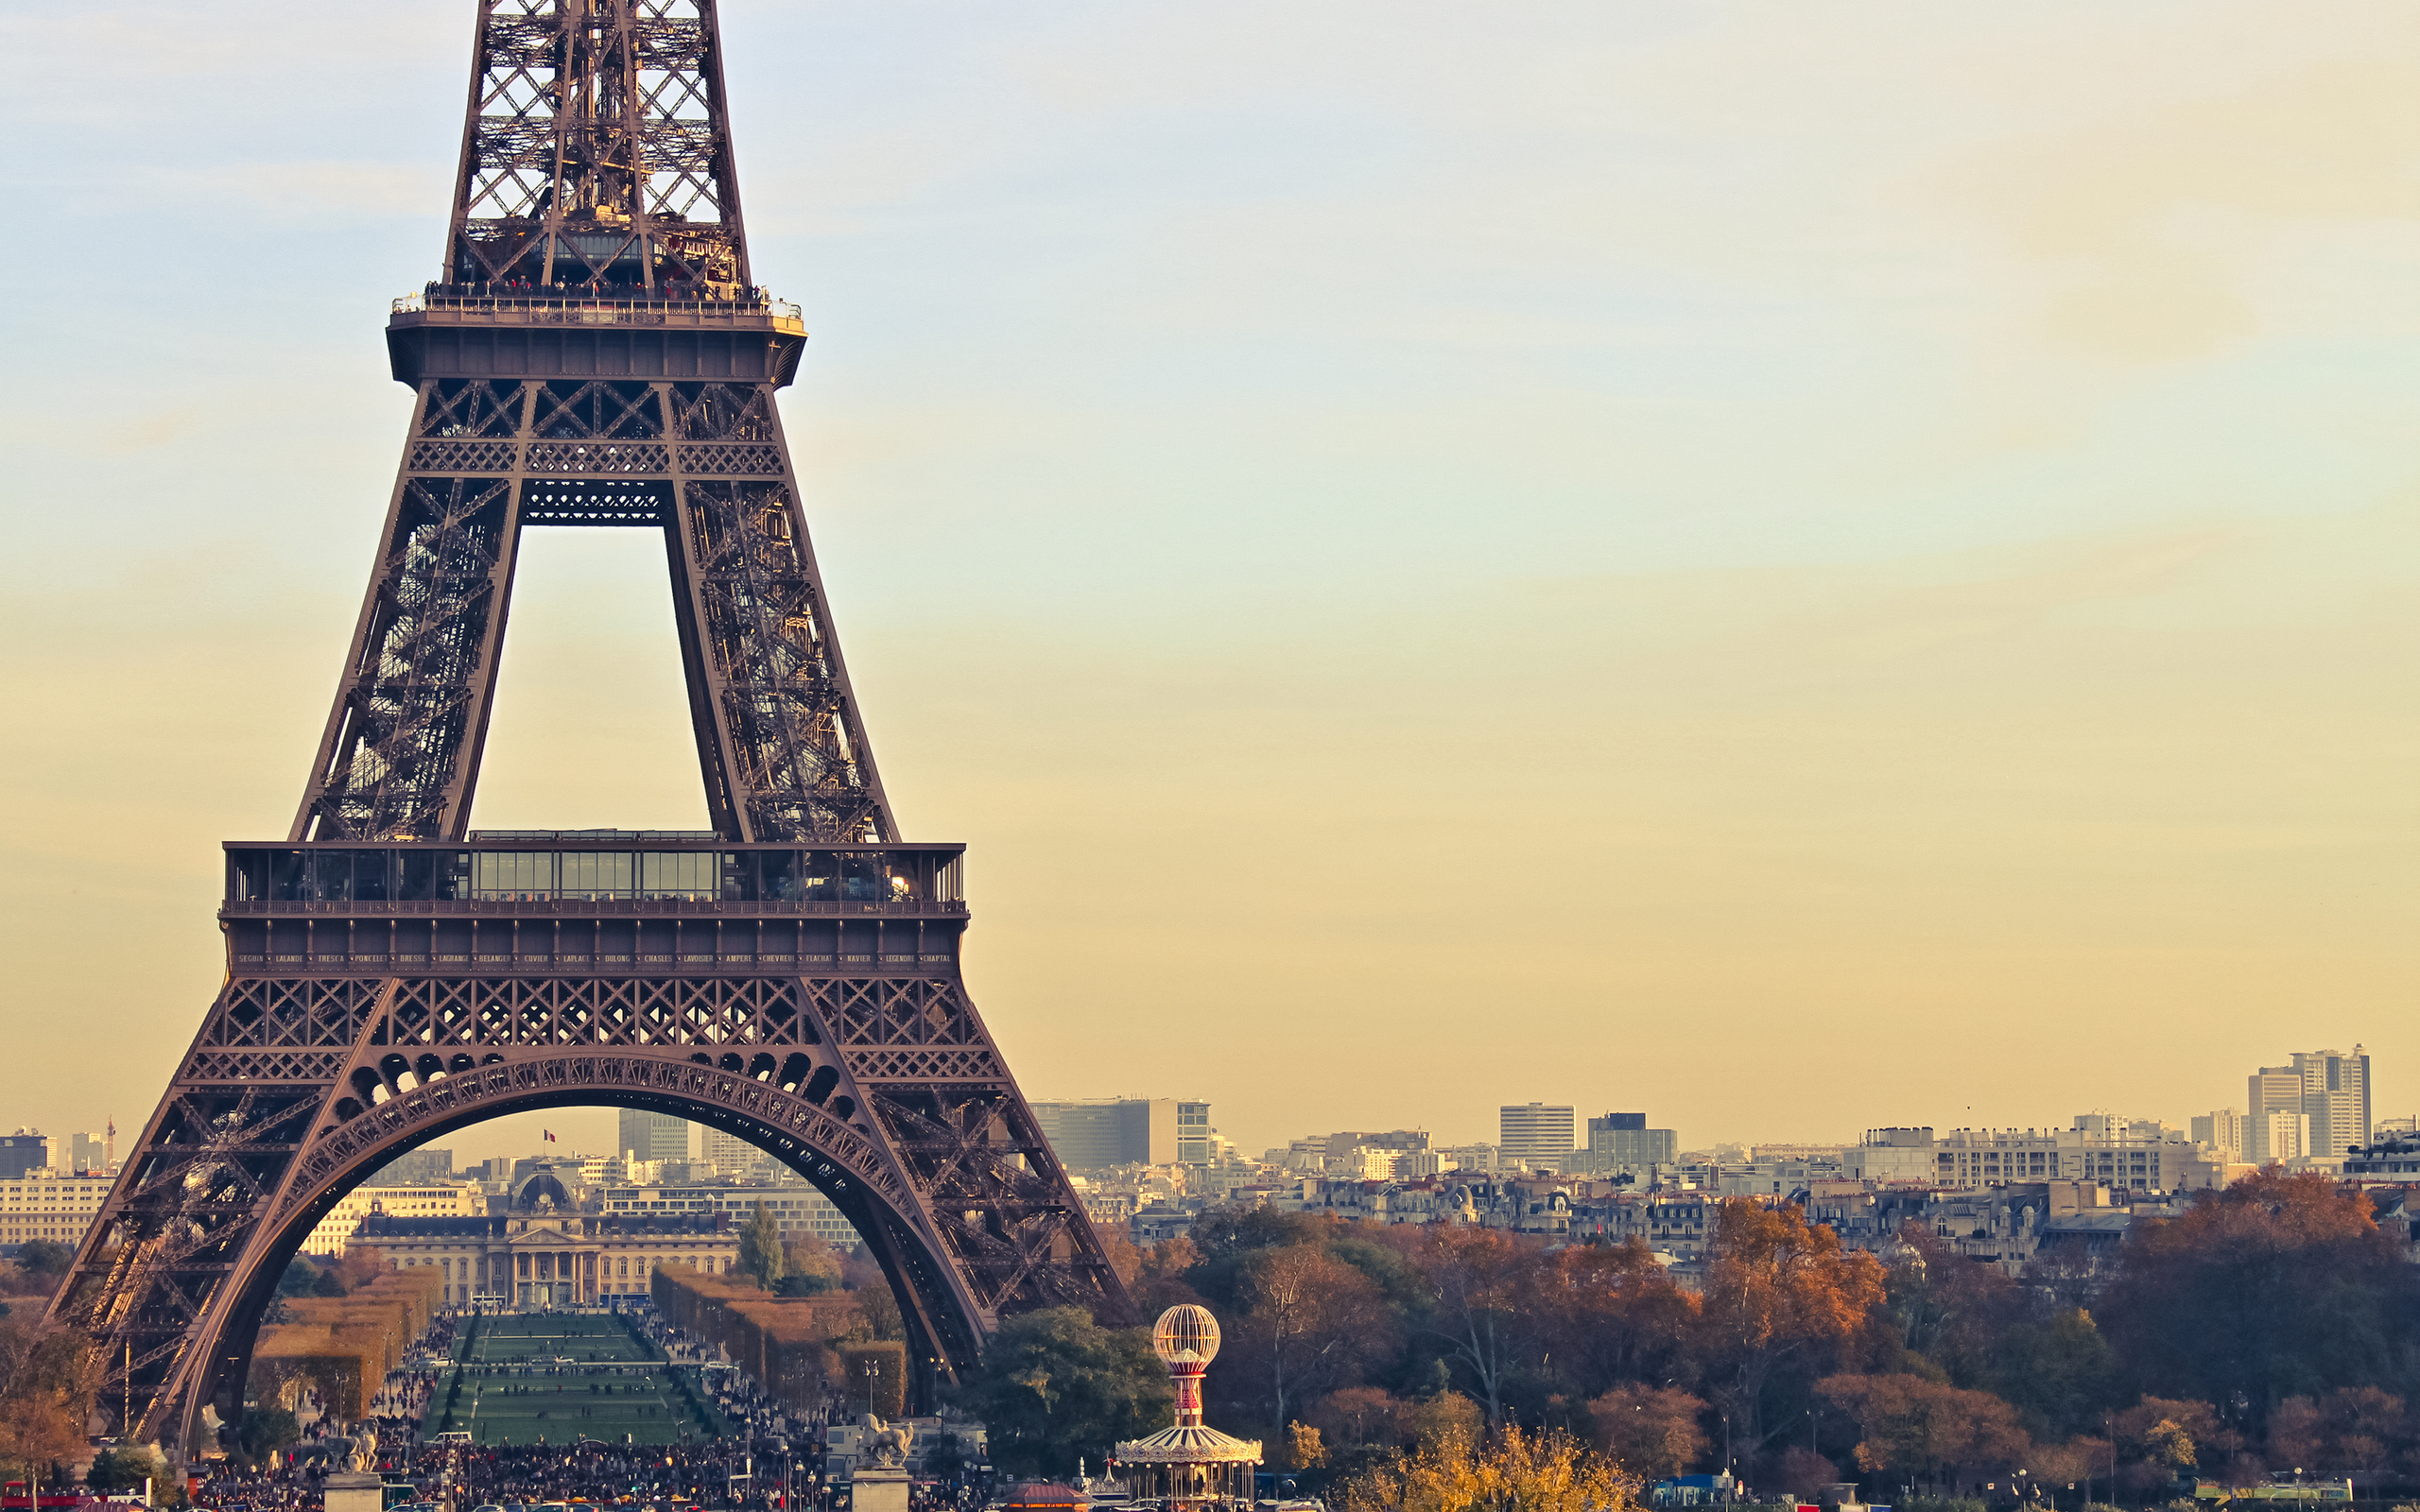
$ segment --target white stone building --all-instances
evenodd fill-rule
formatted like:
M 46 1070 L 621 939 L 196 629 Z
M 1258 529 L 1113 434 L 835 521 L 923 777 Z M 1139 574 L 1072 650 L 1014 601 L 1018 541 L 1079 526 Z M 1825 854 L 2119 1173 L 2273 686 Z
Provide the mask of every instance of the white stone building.
M 37 1169 L 17 1179 L 0 1180 L 0 1245 L 14 1246 L 38 1241 L 78 1246 L 98 1212 L 115 1178 L 106 1175 L 75 1176 Z
M 486 1297 L 515 1307 L 595 1305 L 620 1297 L 644 1297 L 654 1270 L 680 1265 L 712 1274 L 725 1274 L 736 1264 L 739 1243 L 733 1226 L 715 1216 L 627 1220 L 580 1214 L 536 1213 L 475 1218 L 399 1218 L 377 1213 L 362 1219 L 349 1247 L 372 1254 L 392 1270 L 432 1266 L 442 1271 L 444 1303 L 462 1306 Z
M 802 1178 L 759 1183 L 669 1186 L 607 1187 L 596 1194 L 604 1214 L 613 1218 L 652 1218 L 684 1216 L 723 1216 L 735 1226 L 752 1220 L 756 1203 L 762 1202 L 784 1233 L 804 1231 L 844 1250 L 861 1242 L 854 1227 L 836 1206 Z
M 333 1258 L 344 1253 L 358 1223 L 374 1212 L 392 1217 L 435 1218 L 483 1218 L 489 1211 L 485 1190 L 478 1182 L 450 1182 L 399 1186 L 360 1186 L 348 1193 L 313 1229 L 302 1247 L 304 1254 Z

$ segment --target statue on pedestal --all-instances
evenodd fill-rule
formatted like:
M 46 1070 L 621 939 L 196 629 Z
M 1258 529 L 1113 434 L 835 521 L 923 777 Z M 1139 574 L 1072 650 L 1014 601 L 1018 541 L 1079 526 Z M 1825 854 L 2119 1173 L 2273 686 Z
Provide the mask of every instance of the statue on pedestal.
M 870 1414 L 860 1416 L 859 1424 L 865 1435 L 864 1445 L 869 1463 L 877 1468 L 892 1469 L 903 1469 L 914 1435 L 912 1426 L 889 1427 L 878 1418 Z

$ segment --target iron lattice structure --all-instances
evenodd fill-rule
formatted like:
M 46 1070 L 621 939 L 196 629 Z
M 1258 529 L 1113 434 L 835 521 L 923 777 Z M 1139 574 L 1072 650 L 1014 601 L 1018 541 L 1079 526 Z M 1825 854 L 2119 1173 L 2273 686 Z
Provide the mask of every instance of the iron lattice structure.
M 457 282 L 610 282 L 657 286 L 745 287 L 749 279 L 713 0 L 483 0 L 445 267 Z
M 803 1174 L 850 1216 L 891 1279 L 925 1389 L 966 1366 L 1003 1314 L 1068 1303 L 1124 1319 L 1125 1291 L 963 985 L 959 848 L 900 842 L 831 624 L 775 403 L 806 339 L 796 311 L 750 285 L 711 0 L 483 0 L 444 276 L 394 308 L 387 335 L 394 375 L 417 395 L 400 469 L 333 709 L 286 839 L 228 845 L 225 985 L 84 1242 L 51 1314 L 98 1345 L 112 1430 L 192 1449 L 205 1406 L 237 1418 L 251 1343 L 290 1257 L 344 1193 L 391 1158 L 461 1125 L 528 1108 L 596 1104 L 666 1111 L 745 1137 Z M 523 529 L 544 524 L 657 528 L 664 539 L 713 833 L 477 834 L 467 828 Z

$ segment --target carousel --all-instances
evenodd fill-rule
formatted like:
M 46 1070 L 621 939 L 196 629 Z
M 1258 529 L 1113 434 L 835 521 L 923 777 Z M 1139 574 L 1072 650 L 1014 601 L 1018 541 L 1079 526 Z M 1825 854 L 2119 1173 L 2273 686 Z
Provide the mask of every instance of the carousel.
M 1117 1444 L 1112 1469 L 1127 1488 L 1132 1504 L 1178 1511 L 1248 1509 L 1255 1504 L 1254 1476 L 1262 1456 L 1260 1442 L 1240 1440 L 1202 1425 L 1201 1377 L 1219 1348 L 1220 1332 L 1213 1315 L 1203 1307 L 1184 1304 L 1163 1313 L 1154 1329 L 1152 1349 L 1169 1371 L 1175 1394 L 1175 1426 L 1145 1438 Z

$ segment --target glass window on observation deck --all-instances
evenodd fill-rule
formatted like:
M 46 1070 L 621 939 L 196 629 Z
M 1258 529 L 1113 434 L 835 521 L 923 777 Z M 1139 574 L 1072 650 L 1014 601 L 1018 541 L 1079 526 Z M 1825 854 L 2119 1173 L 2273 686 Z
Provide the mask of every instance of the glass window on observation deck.
M 712 851 L 640 852 L 640 897 L 651 900 L 707 902 L 722 899 L 726 855 Z
M 558 854 L 550 851 L 478 851 L 473 853 L 473 898 L 481 901 L 544 901 L 555 897 Z
M 561 890 L 565 898 L 581 901 L 626 900 L 634 896 L 632 853 L 625 851 L 562 852 L 560 864 Z
M 297 850 L 263 850 L 235 854 L 230 880 L 230 897 L 241 900 L 321 902 L 384 902 L 391 896 L 388 851 L 381 850 L 309 851 Z

